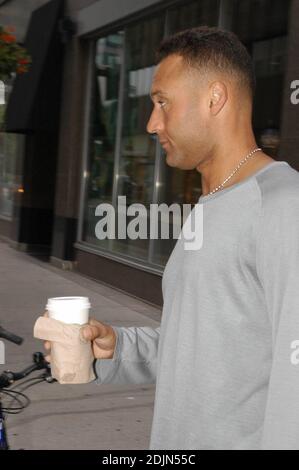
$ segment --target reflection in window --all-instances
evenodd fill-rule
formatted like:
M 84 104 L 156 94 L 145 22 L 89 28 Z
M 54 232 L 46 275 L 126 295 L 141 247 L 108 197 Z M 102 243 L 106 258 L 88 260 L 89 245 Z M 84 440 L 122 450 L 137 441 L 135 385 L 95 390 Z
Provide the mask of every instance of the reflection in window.
M 235 5 L 232 28 L 248 49 L 253 59 L 257 81 L 253 115 L 253 125 L 258 144 L 268 154 L 274 157 L 278 155 L 280 139 L 280 123 L 283 85 L 283 77 L 285 66 L 287 32 L 290 1 L 272 0 L 239 0 Z
M 164 150 L 161 149 L 160 167 L 159 188 L 157 200 L 159 204 L 164 202 L 169 205 L 173 203 L 179 203 L 182 209 L 182 204 L 190 204 L 192 206 L 197 202 L 201 192 L 201 181 L 200 174 L 195 170 L 184 171 L 170 167 L 166 163 L 166 159 L 164 154 Z M 183 5 L 177 6 L 169 10 L 167 18 L 167 31 L 168 35 L 193 27 L 204 25 L 216 26 L 218 19 L 218 0 L 206 0 L 202 1 L 183 2 Z M 161 265 L 165 264 L 176 242 L 176 239 L 165 240 L 164 239 L 153 240 L 151 250 L 151 262 L 155 264 Z M 172 219 L 171 224 L 170 233 L 172 233 L 173 227 Z
M 208 0 L 196 1 L 185 1 L 182 5 L 174 7 L 168 10 L 167 27 L 167 32 L 169 35 L 189 28 L 205 25 L 212 26 L 217 26 L 219 4 L 219 0 Z
M 201 194 L 201 180 L 200 175 L 196 169 L 185 171 L 170 167 L 165 163 L 166 157 L 163 149 L 162 153 L 160 175 L 161 181 L 159 185 L 158 198 L 158 203 L 160 204 L 164 202 L 170 206 L 173 203 L 179 204 L 181 208 L 181 215 L 183 212 L 183 204 L 190 204 L 191 209 L 196 204 Z M 166 263 L 171 252 L 176 242 L 176 239 L 165 240 L 161 239 L 157 239 L 152 242 L 153 245 L 151 251 L 151 262 L 155 264 L 162 265 Z M 170 217 L 170 233 L 172 233 L 173 227 L 173 222 Z
M 19 173 L 19 169 L 21 169 L 21 163 L 23 155 L 24 141 L 24 135 L 1 132 L 1 128 L 4 128 L 5 111 L 6 107 L 12 87 L 12 83 L 5 85 L 5 96 L 4 103 L 0 105 L 0 216 L 10 220 L 13 215 L 13 210 L 14 196 L 21 183 L 21 176 Z
M 123 33 L 119 32 L 100 39 L 96 42 L 95 55 L 95 61 L 93 67 L 91 105 L 89 134 L 90 136 L 88 154 L 88 167 L 85 173 L 86 181 L 86 196 L 85 215 L 83 231 L 83 239 L 88 242 L 99 244 L 99 241 L 95 236 L 95 225 L 98 220 L 95 216 L 95 208 L 101 203 L 108 202 L 112 203 L 112 193 L 114 169 L 117 117 L 121 60 L 123 44 Z M 103 240 L 100 243 L 104 248 L 107 241 Z
M 237 34 L 241 41 L 246 44 L 261 39 L 284 35 L 286 32 L 290 0 L 239 0 L 234 2 L 235 4 L 233 18 L 233 31 Z
M 121 146 L 118 176 L 117 196 L 126 196 L 126 204 L 141 203 L 148 209 L 153 199 L 155 166 L 156 160 L 156 140 L 146 132 L 146 126 L 152 110 L 152 104 L 149 96 L 154 69 L 155 59 L 155 51 L 163 37 L 164 29 L 164 15 L 159 15 L 159 17 L 148 19 L 125 29 L 125 63 Z M 127 238 L 113 241 L 113 251 L 147 261 L 148 262 L 150 238 L 133 240 Z M 128 223 L 135 217 L 127 217 Z M 147 224 L 149 232 L 149 218 Z
M 272 38 L 259 41 L 255 41 L 252 46 L 252 56 L 255 68 L 256 77 L 269 76 L 273 75 L 282 74 L 284 69 L 285 64 L 286 42 L 286 35 L 281 37 Z
M 145 205 L 149 215 L 149 204 L 196 204 L 201 193 L 201 176 L 196 170 L 184 171 L 170 167 L 166 164 L 164 152 L 155 139 L 146 133 L 146 126 L 152 110 L 152 103 L 149 97 L 152 79 L 155 69 L 155 51 L 164 36 L 192 27 L 203 25 L 213 26 L 218 24 L 219 18 L 235 32 L 248 49 L 253 58 L 257 77 L 257 89 L 254 108 L 253 124 L 258 143 L 268 153 L 275 156 L 279 145 L 281 98 L 284 74 L 289 0 L 211 0 L 191 1 L 187 0 L 160 12 L 158 16 L 147 18 L 131 24 L 122 31 L 97 40 L 93 73 L 89 135 L 88 163 L 85 174 L 86 180 L 86 194 L 83 233 L 83 240 L 126 259 L 139 260 L 144 265 L 163 268 L 177 240 L 128 239 L 98 240 L 95 236 L 95 227 L 99 219 L 95 214 L 95 207 L 102 202 L 112 202 L 117 210 L 117 196 L 126 196 L 126 208 L 133 203 Z M 219 16 L 219 4 L 223 7 Z M 127 224 L 133 217 L 127 217 Z M 150 224 L 147 218 L 148 233 Z M 118 230 L 116 219 L 116 235 Z
M 17 168 L 18 162 L 23 156 L 24 136 L 16 134 L 6 133 L 0 131 L 0 215 L 11 220 L 13 213 L 13 209 L 14 195 L 20 185 L 21 179 L 21 175 L 18 174 Z

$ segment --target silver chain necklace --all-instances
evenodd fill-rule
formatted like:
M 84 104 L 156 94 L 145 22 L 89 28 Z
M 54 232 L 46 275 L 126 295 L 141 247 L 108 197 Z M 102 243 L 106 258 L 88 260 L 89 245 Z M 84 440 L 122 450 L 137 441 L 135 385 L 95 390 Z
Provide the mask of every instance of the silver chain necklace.
M 260 148 L 256 148 L 248 154 L 242 161 L 240 161 L 238 165 L 228 177 L 218 186 L 208 193 L 211 195 L 218 191 L 218 190 L 222 189 L 225 184 L 228 180 L 232 178 L 232 177 L 247 160 L 251 157 L 257 152 L 263 150 Z

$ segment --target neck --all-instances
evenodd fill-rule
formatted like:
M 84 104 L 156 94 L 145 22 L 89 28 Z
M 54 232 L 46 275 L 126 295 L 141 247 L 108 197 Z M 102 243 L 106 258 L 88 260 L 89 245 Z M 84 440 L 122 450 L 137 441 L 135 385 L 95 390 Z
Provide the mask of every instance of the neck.
M 202 185 L 202 194 L 205 195 L 223 183 L 223 182 L 235 169 L 244 158 L 258 146 L 253 136 L 248 139 L 243 139 L 242 143 L 239 143 L 231 139 L 232 145 L 220 145 L 215 147 L 210 155 L 198 165 L 196 169 L 201 173 Z M 227 187 L 240 181 L 252 173 L 258 168 L 264 165 L 268 160 L 273 160 L 262 152 L 260 151 L 254 153 L 227 182 L 223 187 Z

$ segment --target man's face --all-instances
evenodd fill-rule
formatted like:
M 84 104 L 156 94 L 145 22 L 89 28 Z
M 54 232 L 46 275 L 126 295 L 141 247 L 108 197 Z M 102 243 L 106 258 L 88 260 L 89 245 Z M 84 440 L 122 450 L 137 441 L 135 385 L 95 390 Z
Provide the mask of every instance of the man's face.
M 196 71 L 191 73 L 178 55 L 170 55 L 158 65 L 153 80 L 151 94 L 154 105 L 153 110 L 147 125 L 147 132 L 152 133 L 156 132 L 160 142 L 166 152 L 166 160 L 168 165 L 182 169 L 194 169 L 204 159 L 208 152 L 210 143 L 209 134 L 210 121 L 207 91 L 207 85 L 204 90 L 203 82 Z

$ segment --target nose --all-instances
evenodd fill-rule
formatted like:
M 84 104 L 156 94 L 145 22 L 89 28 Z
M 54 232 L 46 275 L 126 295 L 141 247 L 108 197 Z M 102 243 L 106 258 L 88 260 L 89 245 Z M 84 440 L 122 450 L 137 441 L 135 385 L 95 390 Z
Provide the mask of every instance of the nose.
M 147 132 L 151 134 L 157 133 L 158 134 L 160 133 L 163 128 L 163 123 L 158 111 L 155 107 L 154 107 L 146 127 Z

